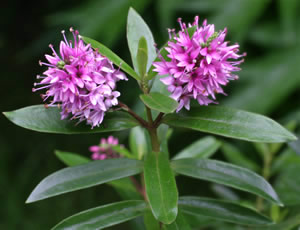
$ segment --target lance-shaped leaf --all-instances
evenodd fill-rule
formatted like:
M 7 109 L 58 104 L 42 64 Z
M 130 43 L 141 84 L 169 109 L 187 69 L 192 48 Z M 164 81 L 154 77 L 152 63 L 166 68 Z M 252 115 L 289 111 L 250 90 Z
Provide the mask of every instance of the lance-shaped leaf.
M 211 136 L 207 136 L 207 137 L 202 138 L 197 141 L 196 141 L 175 155 L 173 159 L 190 158 L 208 158 L 216 152 L 221 145 L 221 142 L 219 141 L 215 138 Z
M 183 111 L 177 114 L 169 114 L 163 118 L 163 122 L 169 125 L 185 128 L 189 128 L 195 130 L 219 135 L 249 141 L 270 143 L 273 142 L 284 142 L 298 139 L 295 136 L 273 120 L 264 116 L 240 110 L 218 106 L 202 106 L 193 108 L 189 112 Z
M 293 142 L 290 142 L 289 145 L 299 156 L 300 154 L 300 138 L 299 140 L 300 135 L 298 135 L 298 140 Z
M 164 225 L 163 230 L 191 230 L 191 229 L 188 223 L 185 218 L 182 214 L 181 211 L 179 211 L 176 219 L 174 222 L 168 225 Z
M 72 216 L 67 218 L 56 225 L 56 226 L 51 229 L 54 230 L 81 229 L 97 229 L 97 230 L 106 228 L 135 218 L 142 215 L 148 210 L 147 204 L 143 201 L 121 201 L 123 202 L 118 202 L 94 208 L 78 213 Z
M 212 199 L 207 198 L 193 197 L 180 197 L 179 202 L 179 206 L 182 212 L 185 214 L 208 217 L 214 219 L 243 225 L 256 226 L 265 226 L 273 224 L 272 220 L 271 220 L 264 216 L 251 209 L 245 207 L 231 202 Z
M 175 179 L 168 160 L 165 153 L 152 152 L 146 155 L 144 165 L 144 175 L 146 190 L 146 192 L 152 212 L 155 218 L 165 224 L 169 224 L 173 222 L 176 218 L 178 209 L 177 208 L 178 194 Z
M 122 156 L 133 159 L 135 159 L 135 156 L 131 155 L 133 154 L 128 151 L 130 150 L 127 150 L 124 146 L 118 145 L 113 145 L 115 146 L 110 146 L 111 148 Z
M 217 183 L 225 185 L 257 195 L 277 204 L 282 206 L 282 204 L 272 186 L 262 177 L 247 169 L 230 164 L 219 161 L 207 159 L 199 159 L 188 158 L 176 160 L 172 162 L 172 167 L 174 171 L 180 174 Z
M 175 111 L 178 106 L 178 102 L 171 98 L 163 94 L 156 92 L 155 92 L 148 94 L 144 94 L 140 95 L 141 100 L 143 101 L 145 105 L 154 110 L 165 113 L 171 113 Z
M 113 187 L 121 197 L 125 200 L 134 200 L 139 199 L 141 198 L 140 194 L 136 191 L 136 189 L 129 178 L 124 178 L 116 180 L 112 181 L 106 183 Z M 83 164 L 87 163 L 91 161 L 89 158 L 87 158 L 75 153 L 64 152 L 60 151 L 56 151 L 55 153 L 58 158 L 69 167 Z
M 83 39 L 85 43 L 90 44 L 95 49 L 97 49 L 99 53 L 106 57 L 111 61 L 117 66 L 121 68 L 121 69 L 132 77 L 136 79 L 136 80 L 140 80 L 140 78 L 136 72 L 123 60 L 111 50 L 110 49 L 99 42 L 90 38 L 82 36 L 82 40 Z
M 149 152 L 151 148 L 150 146 L 151 144 L 148 137 L 147 138 L 147 133 L 145 129 L 141 127 L 136 127 L 132 129 L 131 128 L 129 139 L 130 149 L 133 154 L 137 159 L 141 160 L 145 154 Z
M 159 221 L 156 220 L 151 211 L 152 210 L 148 211 L 144 214 L 144 224 L 147 230 L 161 230 L 160 224 Z
M 58 108 L 46 108 L 42 105 L 34 105 L 9 112 L 5 112 L 4 115 L 11 121 L 15 124 L 24 128 L 40 132 L 50 133 L 71 134 L 93 133 L 104 132 L 118 131 L 126 129 L 132 128 L 138 125 L 134 119 L 127 114 L 123 112 L 118 112 L 108 113 L 105 115 L 103 123 L 98 127 L 91 129 L 91 126 L 84 124 L 85 123 L 75 124 L 79 121 L 61 120 L 60 112 Z
M 56 150 L 55 153 L 56 156 L 64 163 L 68 166 L 74 166 L 83 164 L 87 163 L 91 161 L 89 158 L 82 156 L 78 154 Z
M 147 43 L 147 52 L 148 56 L 147 61 L 147 67 L 146 72 L 151 66 L 153 61 L 156 57 L 156 51 L 155 49 L 153 36 L 150 30 L 147 25 L 139 14 L 132 8 L 129 9 L 129 10 L 127 22 L 127 39 L 130 52 L 134 68 L 137 73 L 138 69 L 139 71 L 137 58 L 138 50 L 138 45 L 141 38 L 142 37 L 144 37 Z
M 50 175 L 40 182 L 30 195 L 26 202 L 29 203 L 44 199 L 69 192 L 78 190 L 102 184 L 111 181 L 130 176 L 137 174 L 141 172 L 143 168 L 143 163 L 140 161 L 122 158 L 117 159 L 111 159 L 99 161 L 96 161 L 85 164 L 67 168 L 58 171 Z
M 139 73 L 142 79 L 144 77 L 147 71 L 148 52 L 147 42 L 145 38 L 145 37 L 142 36 L 139 41 L 138 46 L 137 57 L 136 57 L 138 68 Z

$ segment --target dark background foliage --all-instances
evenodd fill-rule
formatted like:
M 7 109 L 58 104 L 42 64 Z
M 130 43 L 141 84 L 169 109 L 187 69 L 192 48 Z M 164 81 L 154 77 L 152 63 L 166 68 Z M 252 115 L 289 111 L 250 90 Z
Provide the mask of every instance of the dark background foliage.
M 39 94 L 30 92 L 36 75 L 45 69 L 37 64 L 39 59 L 44 60 L 44 53 L 50 53 L 49 42 L 57 47 L 62 38 L 60 32 L 72 26 L 82 34 L 100 41 L 110 48 L 129 63 L 131 63 L 125 35 L 127 11 L 131 5 L 141 14 L 152 30 L 158 46 L 162 45 L 168 37 L 166 28 L 178 28 L 176 21 L 177 17 L 182 17 L 185 22 L 193 20 L 194 15 L 199 15 L 202 20 L 207 18 L 210 23 L 215 23 L 218 30 L 228 26 L 228 40 L 240 43 L 242 51 L 248 54 L 243 65 L 239 81 L 233 82 L 226 89 L 229 97 L 218 96 L 221 104 L 265 114 L 283 123 L 290 120 L 300 120 L 300 42 L 299 38 L 300 28 L 300 2 L 296 0 L 161 0 L 115 0 L 63 1 L 54 0 L 50 1 L 6 1 L 1 4 L 0 18 L 1 24 L 0 40 L 1 74 L 1 111 L 8 111 L 34 104 L 41 104 Z M 69 136 L 37 133 L 17 127 L 11 123 L 1 115 L 0 149 L 1 153 L 0 170 L 0 229 L 48 229 L 66 217 L 83 210 L 120 199 L 113 189 L 105 185 L 64 195 L 28 205 L 23 204 L 27 197 L 40 180 L 51 173 L 64 167 L 62 163 L 58 161 L 53 153 L 55 149 L 80 153 L 89 157 L 88 146 L 98 143 L 100 137 L 109 135 L 73 135 Z M 178 179 L 179 190 L 181 194 L 212 196 L 208 184 L 180 177 Z M 179 130 L 170 139 L 170 151 L 172 155 L 202 135 L 197 133 Z M 138 87 L 131 78 L 129 82 L 121 83 L 122 100 L 131 105 L 135 104 L 138 98 Z M 257 160 L 259 159 L 254 149 L 250 144 L 240 141 L 236 143 L 247 157 Z M 127 140 L 127 131 L 116 134 L 126 146 Z M 126 224 L 111 229 L 126 229 Z M 219 152 L 215 157 L 223 159 Z

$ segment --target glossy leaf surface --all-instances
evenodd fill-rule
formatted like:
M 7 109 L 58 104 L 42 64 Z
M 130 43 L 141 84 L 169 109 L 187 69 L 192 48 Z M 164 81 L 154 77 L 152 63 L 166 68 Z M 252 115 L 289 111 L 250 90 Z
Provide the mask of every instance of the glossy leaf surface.
M 261 142 L 283 142 L 296 140 L 295 136 L 273 120 L 264 116 L 240 110 L 218 106 L 200 106 L 202 107 L 191 108 L 190 112 L 183 111 L 177 114 L 168 114 L 163 120 L 164 123 L 178 127 L 189 128 L 195 130 L 219 135 L 248 141 Z
M 174 171 L 180 174 L 200 179 L 206 180 L 225 185 L 248 192 L 262 197 L 266 199 L 279 205 L 282 205 L 276 193 L 270 184 L 262 177 L 247 169 L 243 168 L 230 164 L 219 161 L 207 159 L 199 159 L 188 158 L 176 160 L 172 162 L 172 167 Z
M 137 159 L 141 160 L 146 153 L 149 152 L 151 143 L 148 143 L 146 130 L 139 126 L 132 129 L 131 128 L 129 139 L 130 149 L 133 154 Z
M 169 224 L 173 222 L 176 218 L 178 209 L 177 208 L 178 194 L 175 179 L 168 160 L 165 154 L 161 152 L 159 153 L 153 152 L 146 155 L 144 165 L 144 175 L 146 190 L 146 192 L 152 212 L 155 218 L 165 224 Z
M 52 133 L 69 134 L 96 133 L 101 132 L 105 132 L 118 131 L 134 127 L 138 125 L 134 119 L 127 114 L 122 112 L 107 113 L 104 118 L 103 123 L 98 127 L 91 129 L 91 126 L 87 125 L 83 123 L 76 125 L 77 121 L 61 120 L 60 112 L 58 108 L 45 108 L 44 105 L 35 105 L 13 111 L 3 113 L 7 118 L 15 124 L 24 128 L 40 132 Z
M 89 158 L 82 156 L 78 154 L 56 150 L 55 153 L 56 156 L 63 162 L 68 166 L 74 166 L 83 164 L 87 163 L 91 161 Z
M 78 190 L 102 184 L 111 181 L 130 176 L 137 174 L 141 172 L 143 168 L 143 163 L 140 161 L 122 158 L 117 159 L 111 159 L 99 161 L 96 161 L 85 164 L 67 168 L 58 171 L 50 175 L 41 181 L 33 191 L 25 203 L 29 203 L 44 199 L 62 194 L 69 192 Z
M 83 37 L 81 38 L 83 39 L 85 43 L 91 44 L 91 45 L 94 49 L 98 49 L 99 53 L 106 57 L 111 61 L 117 66 L 119 67 L 125 72 L 137 80 L 141 79 L 140 78 L 136 72 L 123 60 L 111 50 L 110 49 L 99 42 L 90 38 L 81 36 Z
M 182 214 L 183 213 L 179 212 L 178 213 L 176 220 L 172 223 L 168 225 L 165 225 L 163 226 L 163 230 L 191 230 L 190 226 L 189 225 L 185 218 Z
M 197 141 L 196 141 L 178 153 L 173 159 L 190 158 L 208 158 L 216 152 L 221 145 L 221 142 L 219 141 L 215 138 L 211 136 L 207 136 L 207 137 L 202 138 Z
M 139 41 L 138 46 L 137 56 L 136 58 L 137 60 L 138 70 L 141 77 L 142 78 L 144 77 L 147 71 L 147 66 L 148 54 L 148 50 L 147 43 L 146 39 L 142 36 Z
M 136 191 L 136 189 L 129 178 L 124 178 L 116 180 L 108 182 L 107 183 L 108 185 L 113 187 L 120 196 L 121 197 L 125 200 L 132 200 L 141 199 L 141 198 L 140 194 Z M 64 163 L 68 166 L 74 166 L 82 164 L 84 164 L 91 161 L 91 159 L 82 156 L 78 154 L 66 152 L 58 151 L 56 151 L 56 156 Z
M 144 94 L 140 95 L 141 100 L 143 101 L 145 105 L 154 110 L 165 113 L 171 113 L 175 111 L 178 106 L 178 102 L 177 102 L 173 99 L 163 94 L 156 92 L 155 92 L 148 94 Z
M 138 45 L 141 38 L 142 37 L 144 37 L 147 42 L 147 47 L 148 47 L 147 51 L 148 55 L 147 62 L 147 71 L 151 66 L 153 61 L 156 57 L 156 51 L 155 49 L 153 36 L 151 31 L 140 15 L 132 8 L 130 8 L 129 11 L 127 21 L 127 38 L 128 44 L 132 59 L 133 65 L 135 70 L 138 71 L 138 63 L 136 57 L 137 57 L 138 49 Z
M 207 217 L 218 220 L 221 220 L 227 222 L 235 223 L 243 225 L 256 226 L 264 226 L 268 225 L 273 224 L 271 220 L 253 210 L 237 204 L 225 201 L 218 200 L 206 198 L 190 197 L 181 197 L 179 200 L 179 206 L 183 213 L 193 215 L 197 215 Z
M 123 201 L 98 207 L 87 210 L 74 215 L 62 221 L 51 229 L 53 230 L 90 229 L 97 230 L 102 229 L 130 220 L 139 216 L 143 214 L 148 208 L 144 201 Z

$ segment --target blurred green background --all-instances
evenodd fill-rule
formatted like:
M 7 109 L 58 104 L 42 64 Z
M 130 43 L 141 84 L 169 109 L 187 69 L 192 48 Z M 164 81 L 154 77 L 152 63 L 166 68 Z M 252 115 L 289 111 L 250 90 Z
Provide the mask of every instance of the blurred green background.
M 36 76 L 45 69 L 38 65 L 38 60 L 44 60 L 44 54 L 50 53 L 49 42 L 57 47 L 62 37 L 59 31 L 66 30 L 71 26 L 79 30 L 81 34 L 98 40 L 109 47 L 127 62 L 131 63 L 126 38 L 126 19 L 129 6 L 134 7 L 143 17 L 153 32 L 156 43 L 160 46 L 168 39 L 167 28 L 178 28 L 176 19 L 181 16 L 185 22 L 193 21 L 194 15 L 199 15 L 201 20 L 207 18 L 209 23 L 215 23 L 218 30 L 228 26 L 228 39 L 233 43 L 238 42 L 241 46 L 241 51 L 248 53 L 240 73 L 240 80 L 233 82 L 225 89 L 229 97 L 219 96 L 220 104 L 234 107 L 267 115 L 284 124 L 291 120 L 300 121 L 300 0 L 121 0 L 91 0 L 39 1 L 7 1 L 1 4 L 0 15 L 1 25 L 0 40 L 1 74 L 1 111 L 8 111 L 34 104 L 41 104 L 39 94 L 30 92 Z M 69 136 L 37 133 L 17 127 L 1 115 L 0 149 L 1 153 L 0 168 L 0 229 L 6 230 L 15 229 L 23 230 L 48 229 L 64 218 L 83 210 L 120 199 L 117 193 L 109 186 L 103 185 L 90 189 L 79 191 L 27 205 L 24 202 L 32 190 L 45 176 L 65 166 L 55 158 L 54 149 L 80 153 L 89 157 L 88 147 L 98 143 L 99 139 L 110 135 L 73 135 Z M 211 196 L 210 189 L 207 184 L 179 177 L 179 192 L 182 194 Z M 170 151 L 172 155 L 202 135 L 190 131 L 179 131 L 170 138 Z M 135 82 L 131 79 L 125 83 L 119 83 L 123 101 L 132 106 L 137 102 L 138 88 Z M 257 154 L 250 144 L 238 140 L 236 143 L 247 157 L 257 160 Z M 116 134 L 127 147 L 127 131 Z M 110 229 L 130 229 L 126 223 Z M 300 192 L 300 183 L 296 183 L 295 190 Z M 215 157 L 223 159 L 220 152 Z M 292 204 L 300 204 L 300 197 L 297 202 Z

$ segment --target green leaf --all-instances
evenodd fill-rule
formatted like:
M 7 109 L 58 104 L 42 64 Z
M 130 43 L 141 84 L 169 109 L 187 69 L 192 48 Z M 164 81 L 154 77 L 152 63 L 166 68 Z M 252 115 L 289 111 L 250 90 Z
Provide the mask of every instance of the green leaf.
M 141 100 L 150 108 L 157 111 L 165 113 L 171 113 L 175 111 L 178 106 L 178 102 L 171 98 L 167 96 L 160 93 L 155 92 L 148 94 L 144 94 L 140 95 Z
M 137 200 L 142 198 L 140 194 L 137 191 L 129 177 L 125 177 L 127 178 L 124 178 L 108 182 L 107 185 L 108 185 L 114 188 L 121 198 L 125 200 Z
M 299 137 L 300 139 L 300 135 L 298 135 L 298 139 L 299 140 L 295 141 L 288 143 L 289 146 L 299 155 L 300 155 L 300 141 Z
M 138 47 L 137 56 L 136 58 L 139 72 L 141 78 L 143 79 L 147 71 L 147 67 L 148 53 L 147 41 L 146 41 L 145 37 L 142 36 L 139 41 Z
M 151 211 L 147 211 L 144 215 L 144 223 L 146 227 L 146 230 L 160 230 L 160 223 L 156 220 Z
M 116 180 L 112 181 L 106 183 L 113 187 L 120 196 L 121 197 L 125 200 L 132 200 L 141 199 L 141 198 L 140 194 L 136 191 L 136 189 L 129 178 L 124 178 Z M 90 159 L 82 156 L 78 154 L 65 152 L 57 151 L 55 153 L 60 160 L 68 166 L 74 166 L 82 164 L 84 164 L 91 161 Z
M 40 132 L 52 133 L 69 134 L 95 133 L 104 132 L 118 131 L 126 129 L 132 128 L 138 125 L 134 119 L 127 114 L 123 112 L 119 112 L 107 113 L 104 118 L 104 120 L 100 127 L 96 127 L 92 129 L 89 125 L 83 124 L 83 123 L 76 125 L 77 121 L 61 120 L 60 112 L 58 108 L 45 108 L 44 105 L 35 105 L 8 112 L 4 112 L 4 115 L 11 121 L 15 124 L 24 128 Z
M 182 214 L 181 211 L 179 211 L 177 217 L 175 221 L 169 225 L 164 225 L 163 229 L 166 230 L 191 230 L 191 229 L 185 218 Z
M 237 148 L 231 144 L 227 143 L 223 143 L 221 148 L 227 160 L 242 167 L 244 167 L 257 172 L 260 168 L 257 164 L 245 156 L 244 155 L 244 154 L 240 152 L 238 148 Z
M 144 37 L 147 42 L 148 51 L 147 66 L 147 71 L 148 71 L 152 64 L 152 63 L 156 57 L 156 52 L 154 44 L 155 44 L 152 33 L 151 32 L 147 25 L 139 14 L 132 8 L 129 9 L 129 10 L 127 22 L 127 39 L 130 52 L 134 68 L 137 72 L 139 68 L 138 67 L 138 62 L 136 58 L 138 53 L 138 45 L 141 38 L 142 37 Z
M 158 126 L 157 133 L 158 139 L 160 143 L 161 152 L 165 153 L 168 157 L 169 160 L 169 154 L 168 141 L 172 134 L 173 130 L 168 127 L 170 126 L 163 124 L 162 124 Z
M 75 166 L 87 163 L 91 161 L 89 158 L 82 156 L 78 154 L 56 150 L 55 153 L 56 156 L 64 163 L 69 166 Z
M 297 126 L 297 121 L 295 120 L 290 120 L 289 122 L 284 125 L 285 128 L 291 132 L 294 132 L 296 130 Z M 285 144 L 283 143 L 272 143 L 270 146 L 270 153 L 273 154 L 277 153 L 282 147 Z M 299 142 L 299 137 L 298 140 Z
M 222 185 L 218 184 L 213 184 L 211 187 L 212 191 L 219 197 L 226 200 L 235 201 L 239 201 L 240 199 L 238 195 L 231 189 Z
M 147 141 L 147 134 L 145 129 L 139 126 L 132 129 L 131 129 L 129 137 L 129 142 L 131 151 L 136 158 L 140 160 L 144 157 L 143 156 L 147 154 L 150 150 L 150 144 L 148 139 Z
M 266 199 L 279 205 L 282 205 L 276 193 L 270 184 L 262 177 L 247 169 L 243 168 L 230 164 L 219 161 L 206 159 L 201 159 L 187 158 L 173 161 L 171 164 L 175 172 L 180 174 L 221 184 L 254 194 L 262 197 Z
M 261 142 L 282 142 L 296 140 L 295 136 L 273 120 L 264 116 L 240 110 L 218 106 L 200 106 L 202 107 L 191 108 L 190 112 L 183 111 L 177 114 L 169 114 L 164 117 L 163 122 L 169 125 L 172 125 L 177 127 L 188 128 L 195 130 L 219 135 L 248 141 Z
M 219 141 L 215 138 L 211 136 L 207 136 L 207 137 L 202 138 L 190 145 L 175 155 L 173 159 L 190 158 L 208 158 L 214 154 L 218 149 L 221 145 L 221 142 Z
M 185 214 L 208 217 L 214 219 L 243 225 L 256 226 L 264 226 L 269 225 L 274 223 L 271 220 L 264 216 L 251 209 L 247 208 L 231 202 L 212 199 L 207 198 L 189 197 L 180 197 L 179 202 L 179 206 L 183 213 Z
M 285 205 L 300 205 L 300 195 L 299 197 L 300 191 L 300 177 L 298 176 L 300 173 L 300 164 L 297 161 L 293 162 L 284 169 L 281 172 L 274 185 L 275 188 L 282 200 Z
M 107 182 L 137 174 L 141 172 L 143 168 L 143 163 L 140 161 L 122 158 L 117 159 L 111 159 L 99 161 L 95 161 L 82 165 L 66 168 L 58 171 L 50 175 L 41 181 L 33 191 L 25 203 L 29 203 L 44 199 L 69 192 L 78 190 L 102 184 Z
M 142 215 L 148 208 L 144 201 L 123 201 L 119 202 L 97 207 L 78 213 L 72 216 L 67 218 L 56 225 L 56 226 L 51 229 L 54 230 L 81 229 L 92 229 L 96 230 L 103 229 L 107 227 L 115 225 L 135 218 Z
M 128 158 L 135 159 L 135 156 L 134 156 L 129 152 L 130 151 L 125 148 L 125 147 L 118 145 L 113 145 L 115 146 L 110 146 L 110 148 L 111 148 L 121 155 Z
M 176 218 L 178 209 L 177 210 L 178 194 L 175 179 L 168 160 L 165 153 L 152 152 L 146 155 L 144 165 L 144 175 L 146 191 L 150 206 L 153 214 L 155 218 L 165 224 L 169 224 L 173 222 Z
M 211 218 L 203 216 L 191 214 L 184 212 L 183 214 L 185 218 L 189 224 L 192 228 L 192 229 L 196 229 L 200 227 L 205 227 L 212 223 L 214 220 L 211 219 Z
M 117 66 L 121 68 L 121 69 L 132 77 L 136 79 L 136 80 L 140 80 L 140 78 L 136 72 L 124 61 L 121 58 L 108 48 L 99 42 L 87 37 L 82 36 L 83 41 L 86 43 L 91 44 L 91 45 L 94 49 L 98 49 L 99 53 L 106 57 L 111 61 Z

